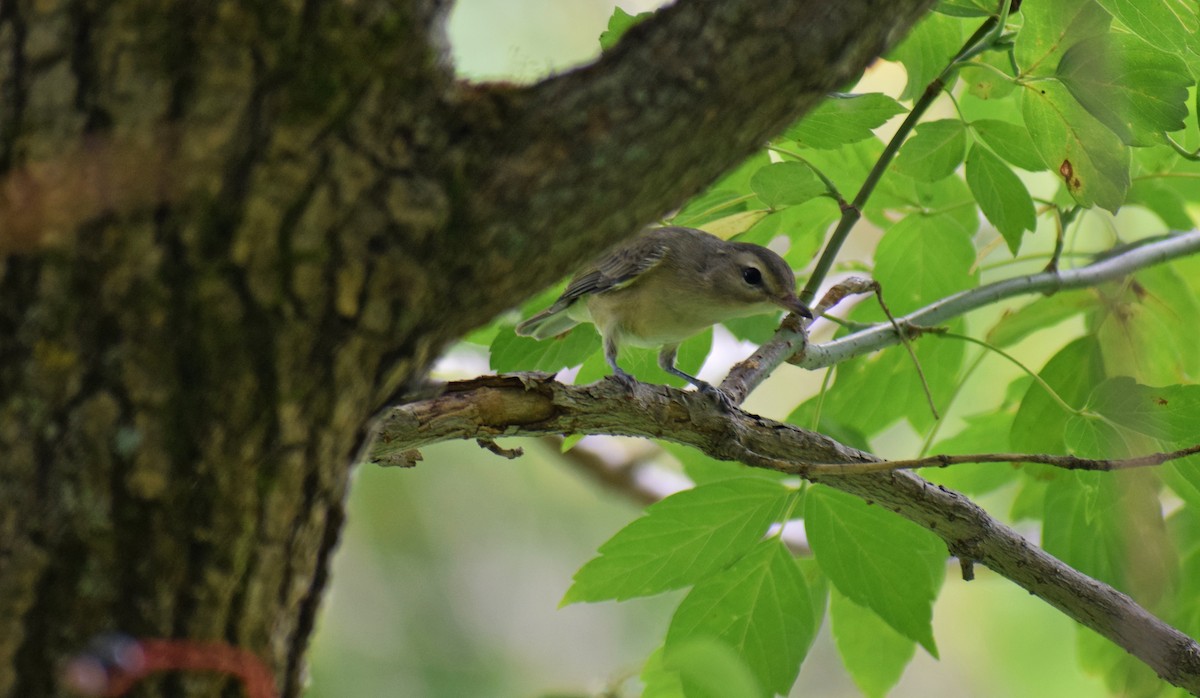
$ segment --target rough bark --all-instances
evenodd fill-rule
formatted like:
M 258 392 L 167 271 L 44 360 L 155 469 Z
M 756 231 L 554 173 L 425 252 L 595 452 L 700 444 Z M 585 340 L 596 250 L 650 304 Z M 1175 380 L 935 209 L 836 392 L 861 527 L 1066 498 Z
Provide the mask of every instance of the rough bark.
M 298 695 L 304 654 L 342 522 L 348 468 L 370 416 L 396 392 L 416 383 L 445 344 L 545 284 L 617 237 L 630 234 L 705 185 L 900 38 L 931 0 L 763 1 L 683 2 L 643 25 L 598 63 L 527 88 L 457 84 L 437 48 L 442 1 L 167 2 L 163 0 L 0 0 L 0 696 L 63 696 L 58 664 L 99 631 L 224 641 L 258 651 L 275 670 L 283 695 Z M 223 679 L 174 676 L 143 690 L 176 696 L 210 696 L 222 691 Z
M 1123 593 L 1064 564 L 992 517 L 964 496 L 904 471 L 843 475 L 810 473 L 809 464 L 865 463 L 879 460 L 873 455 L 845 446 L 822 434 L 745 413 L 728 413 L 705 395 L 641 383 L 630 390 L 612 380 L 585 386 L 565 386 L 542 374 L 517 374 L 450 383 L 442 396 L 394 407 L 381 422 L 379 439 L 371 454 L 383 465 L 412 449 L 445 440 L 565 434 L 611 434 L 657 438 L 693 447 L 713 457 L 802 476 L 892 510 L 939 535 L 952 553 L 966 564 L 981 563 L 1034 594 L 1079 623 L 1096 631 L 1150 666 L 1162 679 L 1200 696 L 1200 644 L 1158 618 Z

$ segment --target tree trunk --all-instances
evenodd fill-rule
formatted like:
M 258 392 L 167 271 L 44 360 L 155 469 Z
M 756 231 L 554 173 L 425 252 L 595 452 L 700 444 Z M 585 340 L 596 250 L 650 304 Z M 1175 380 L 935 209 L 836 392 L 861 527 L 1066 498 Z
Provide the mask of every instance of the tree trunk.
M 831 90 L 845 84 L 914 22 L 930 1 L 828 3 L 755 0 L 684 4 L 659 13 L 596 64 L 527 88 L 457 84 L 438 52 L 442 3 L 437 0 L 279 3 L 51 0 L 0 0 L 0 697 L 66 695 L 60 665 L 99 632 L 223 641 L 250 649 L 274 668 L 282 695 L 299 694 L 303 660 L 341 527 L 350 464 L 377 409 L 416 385 L 446 344 L 565 272 L 584 257 L 680 203 Z M 228 678 L 178 674 L 149 685 L 161 695 L 216 696 Z

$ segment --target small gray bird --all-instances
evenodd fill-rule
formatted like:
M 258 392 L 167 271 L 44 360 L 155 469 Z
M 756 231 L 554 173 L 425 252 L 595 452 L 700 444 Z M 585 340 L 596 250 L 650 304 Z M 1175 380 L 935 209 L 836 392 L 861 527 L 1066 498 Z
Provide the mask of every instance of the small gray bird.
M 666 227 L 648 230 L 608 252 L 572 279 L 561 296 L 549 307 L 516 326 L 516 334 L 541 340 L 561 334 L 583 322 L 593 322 L 603 338 L 605 358 L 616 378 L 630 385 L 636 380 L 617 365 L 618 347 L 625 345 L 660 349 L 658 364 L 662 369 L 687 381 L 723 401 L 725 396 L 715 387 L 674 367 L 680 342 L 714 324 L 731 319 L 771 312 L 780 308 L 811 319 L 811 310 L 796 297 L 794 273 L 780 256 L 766 248 L 754 244 L 726 241 L 694 228 Z

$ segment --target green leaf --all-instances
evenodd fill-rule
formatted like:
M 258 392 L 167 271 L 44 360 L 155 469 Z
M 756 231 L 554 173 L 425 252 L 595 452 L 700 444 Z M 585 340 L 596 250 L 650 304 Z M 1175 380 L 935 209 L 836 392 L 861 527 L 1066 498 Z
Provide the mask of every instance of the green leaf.
M 1154 476 L 1148 471 L 1126 471 L 1107 473 L 1079 472 L 1063 473 L 1048 485 L 1043 516 L 1043 546 L 1046 551 L 1079 570 L 1135 596 L 1142 603 L 1152 603 L 1168 591 L 1176 574 L 1177 567 L 1172 548 L 1167 538 Z
M 971 123 L 971 127 L 978 137 L 1001 158 L 1013 165 L 1029 171 L 1042 171 L 1046 166 L 1034 145 L 1027 129 L 1022 125 L 995 119 L 981 119 Z
M 1041 81 L 1025 90 L 1023 108 L 1026 126 L 1043 161 L 1049 169 L 1059 175 L 1071 195 L 1082 207 L 1099 206 L 1115 213 L 1123 203 L 1130 184 L 1128 147 L 1108 128 L 1083 109 L 1061 84 L 1051 81 Z
M 1108 422 L 1091 415 L 1072 415 L 1067 421 L 1064 431 L 1065 444 L 1069 453 L 1085 458 L 1099 459 L 1128 457 L 1136 451 L 1136 446 L 1127 437 L 1132 436 Z
M 1157 179 L 1139 179 L 1134 181 L 1126 199 L 1126 205 L 1135 205 L 1143 207 L 1154 213 L 1166 227 L 1176 230 L 1186 230 L 1196 226 L 1196 221 L 1188 211 L 1184 198 L 1174 189 Z
M 933 10 L 937 12 L 951 16 L 960 17 L 984 17 L 997 14 L 1000 4 L 995 0 L 940 0 Z
M 852 496 L 815 484 L 808 492 L 805 514 L 806 530 L 817 561 L 836 589 L 853 601 L 872 610 L 902 635 L 919 643 L 936 658 L 937 651 L 932 632 L 932 605 L 944 577 L 947 554 L 945 544 L 934 534 L 877 506 L 871 506 Z
M 1077 626 L 1076 654 L 1081 669 L 1088 673 L 1102 678 L 1109 695 L 1130 698 L 1155 698 L 1163 695 L 1168 686 L 1151 668 L 1108 639 L 1083 626 Z M 1179 696 L 1189 695 L 1180 690 Z
M 1017 85 L 1011 64 L 1006 53 L 996 51 L 986 52 L 971 62 L 963 64 L 959 75 L 968 86 L 968 94 L 982 100 L 988 100 L 998 102 L 1012 93 Z M 995 70 L 983 67 L 990 66 Z
M 775 209 L 801 204 L 826 192 L 826 187 L 807 165 L 797 162 L 781 162 L 768 165 L 758 170 L 751 178 L 750 185 L 756 194 L 769 206 Z
M 761 168 L 770 163 L 770 159 L 766 151 L 759 151 L 716 181 L 704 192 L 688 201 L 684 206 L 670 221 L 674 225 L 698 227 L 710 221 L 718 220 L 731 214 L 762 208 L 761 204 L 754 195 L 749 184 L 750 178 Z
M 580 364 L 600 348 L 600 337 L 591 326 L 579 326 L 562 336 L 540 341 L 529 337 L 517 336 L 512 328 L 502 328 L 493 339 L 490 349 L 490 368 L 495 371 L 533 370 L 553 372 Z
M 1016 38 L 1013 51 L 1015 59 L 1024 75 L 1047 75 L 1053 70 L 1056 58 L 1080 40 L 1105 34 L 1111 22 L 1111 15 L 1093 0 L 1055 0 L 1051 2 L 1037 2 L 1023 3 L 1020 9 L 1025 23 Z
M 1180 331 L 1180 327 L 1196 327 L 1200 322 L 1200 300 L 1188 281 L 1195 277 L 1184 272 L 1182 263 L 1156 266 L 1139 271 L 1131 280 L 1101 287 L 1102 297 L 1108 309 L 1098 326 L 1093 328 L 1100 341 L 1106 365 L 1120 368 L 1120 372 L 1133 376 L 1143 383 L 1160 385 L 1193 382 L 1200 373 L 1200 357 L 1193 335 Z
M 664 656 L 669 667 L 676 649 L 697 638 L 714 638 L 728 645 L 753 670 L 763 687 L 774 693 L 787 694 L 795 681 L 800 666 L 816 635 L 823 611 L 814 601 L 822 596 L 810 587 L 810 581 L 780 539 L 772 538 L 761 542 L 747 555 L 729 568 L 698 583 L 679 605 L 668 630 Z
M 824 413 L 832 422 L 849 425 L 873 437 L 903 417 L 920 433 L 931 427 L 934 421 L 918 374 L 911 358 L 905 348 L 897 346 L 868 356 L 860 357 L 838 365 L 836 381 L 825 400 Z M 913 347 L 936 404 L 944 405 L 956 387 L 965 349 L 964 343 L 959 341 L 942 341 L 930 339 L 913 343 Z M 961 319 L 946 323 L 952 332 L 963 332 Z M 888 399 L 864 400 L 863 395 L 885 395 Z
M 986 338 L 988 342 L 999 347 L 1006 347 L 1014 344 L 1040 330 L 1052 327 L 1083 312 L 1097 307 L 1098 303 L 1093 291 L 1086 289 L 1071 291 L 1062 291 L 1050 296 L 1039 298 L 1011 312 L 1007 312 L 987 334 Z
M 986 218 L 994 225 L 1004 238 L 1011 253 L 1015 256 L 1020 247 L 1024 231 L 1036 229 L 1036 220 L 1033 202 L 1024 184 L 1000 159 L 983 147 L 975 146 L 968 157 L 966 167 L 966 180 Z
M 951 455 L 1010 451 L 1009 436 L 1015 414 L 1010 410 L 993 409 L 989 411 L 964 417 L 965 426 L 956 434 L 938 442 L 930 449 L 930 453 Z M 968 463 L 945 468 L 923 470 L 922 475 L 932 482 L 954 489 L 970 496 L 986 494 L 1014 481 L 1015 475 L 1012 465 L 985 463 Z
M 758 478 L 777 481 L 787 478 L 787 475 L 775 471 L 751 467 L 738 462 L 717 460 L 693 448 L 672 442 L 661 441 L 656 443 L 665 451 L 682 464 L 684 472 L 692 482 L 698 485 L 734 478 Z
M 874 278 L 882 285 L 883 297 L 895 315 L 907 313 L 929 303 L 973 286 L 976 277 L 971 270 L 976 253 L 969 237 L 956 228 L 946 216 L 924 216 L 913 214 L 903 219 L 886 232 L 876 248 Z
M 1111 34 L 1080 41 L 1065 53 L 1058 66 L 1056 75 L 1085 109 L 1113 131 L 1127 144 L 1147 146 L 1159 143 L 1160 133 L 1182 130 L 1187 112 L 1188 87 L 1194 83 L 1182 59 L 1156 49 L 1134 36 Z
M 962 163 L 967 144 L 965 127 L 961 120 L 955 119 L 946 119 L 917 124 L 914 135 L 905 142 L 896 159 L 895 164 L 896 171 L 918 180 L 929 181 L 936 181 L 953 174 L 954 170 Z
M 830 198 L 823 196 L 798 205 L 789 206 L 781 210 L 773 211 L 741 235 L 737 236 L 735 240 L 750 242 L 778 249 L 772 242 L 781 235 L 789 240 L 789 246 L 781 256 L 795 268 L 804 268 L 819 250 L 828 230 L 841 214 L 838 204 Z M 774 322 L 773 331 L 778 324 Z M 756 320 L 763 320 L 760 315 Z
M 1055 401 L 1041 384 L 1035 382 L 1030 385 L 1022 400 L 1013 424 L 1011 435 L 1012 448 L 1020 452 L 1064 453 L 1066 449 L 1063 433 L 1070 414 Z M 1054 355 L 1038 374 L 1067 404 L 1073 407 L 1082 406 L 1094 387 L 1104 379 L 1105 373 L 1100 347 L 1094 337 L 1086 336 L 1073 341 Z
M 912 100 L 920 96 L 927 86 L 947 67 L 962 46 L 964 20 L 942 14 L 930 14 L 917 24 L 904 40 L 888 54 L 887 58 L 902 63 L 909 77 L 899 99 Z M 945 89 L 950 89 L 953 84 L 946 84 Z
M 722 642 L 709 638 L 698 638 L 669 648 L 670 654 L 661 660 L 663 671 L 677 678 L 678 694 L 672 685 L 653 677 L 655 684 L 647 683 L 643 697 L 672 698 L 676 696 L 691 698 L 760 698 L 766 694 L 751 670 L 734 649 Z M 665 653 L 667 648 L 655 654 Z
M 1194 36 L 1200 27 L 1197 14 L 1198 10 L 1195 0 L 1155 0 L 1148 2 L 1144 0 L 1099 0 L 1099 4 L 1116 17 L 1131 30 L 1147 41 L 1177 53 L 1183 52 L 1186 48 L 1190 37 Z
M 876 614 L 834 590 L 830 599 L 830 616 L 833 636 L 844 665 L 859 689 L 870 698 L 883 698 L 899 680 L 904 670 L 914 655 L 916 643 L 895 631 Z
M 830 149 L 869 138 L 873 135 L 873 131 L 894 116 L 907 110 L 896 101 L 882 92 L 857 95 L 833 94 L 799 122 L 787 130 L 786 136 L 804 147 Z
M 663 649 L 660 647 L 653 652 L 647 660 L 640 675 L 643 686 L 642 698 L 688 698 L 685 694 L 680 671 L 666 668 L 663 663 Z M 686 654 L 682 666 L 688 666 Z M 757 696 L 758 692 L 751 695 Z
M 632 16 L 620 7 L 614 7 L 613 13 L 609 20 L 607 29 L 599 35 L 601 50 L 606 51 L 613 47 L 630 27 L 652 16 L 654 12 L 642 12 Z
M 1200 511 L 1200 455 L 1189 456 L 1189 457 L 1164 464 L 1161 473 L 1164 483 L 1182 499 L 1191 510 Z
M 687 384 L 683 379 L 662 370 L 657 363 L 658 350 L 635 347 L 620 347 L 618 363 L 626 371 L 640 380 L 647 382 L 682 387 Z M 680 346 L 677 354 L 676 368 L 695 376 L 711 351 L 712 330 L 706 330 L 684 341 Z M 611 372 L 601 351 L 595 351 L 582 365 L 575 379 L 575 383 L 579 385 L 587 384 L 608 376 Z
M 741 478 L 716 482 L 677 493 L 648 507 L 645 515 L 625 527 L 599 548 L 599 556 L 588 562 L 576 573 L 573 584 L 563 598 L 562 605 L 583 601 L 620 600 L 651 595 L 693 584 L 740 557 L 760 540 L 768 527 L 780 514 L 789 491 L 777 483 L 757 478 Z
M 1085 409 L 1103 416 L 1122 427 L 1168 443 L 1170 448 L 1178 448 L 1200 443 L 1200 385 L 1175 385 L 1152 387 L 1140 384 L 1129 376 L 1119 376 L 1107 380 L 1096 386 L 1088 399 Z

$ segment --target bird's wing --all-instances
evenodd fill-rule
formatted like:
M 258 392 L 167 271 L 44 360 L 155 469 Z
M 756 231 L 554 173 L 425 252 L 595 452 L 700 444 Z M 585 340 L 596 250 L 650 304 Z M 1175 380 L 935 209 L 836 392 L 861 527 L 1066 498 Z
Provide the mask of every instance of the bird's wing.
M 650 269 L 659 264 L 667 253 L 668 247 L 662 236 L 651 234 L 613 252 L 597 261 L 594 265 L 577 274 L 557 300 L 549 307 L 516 326 L 515 331 L 519 335 L 544 339 L 565 332 L 579 323 L 564 312 L 574 303 L 584 297 L 622 288 Z
M 666 242 L 659 236 L 653 234 L 645 236 L 631 245 L 621 248 L 599 260 L 591 267 L 581 272 L 574 277 L 555 304 L 565 306 L 584 296 L 602 293 L 619 289 L 634 281 L 637 277 L 658 265 L 664 258 L 668 250 Z

